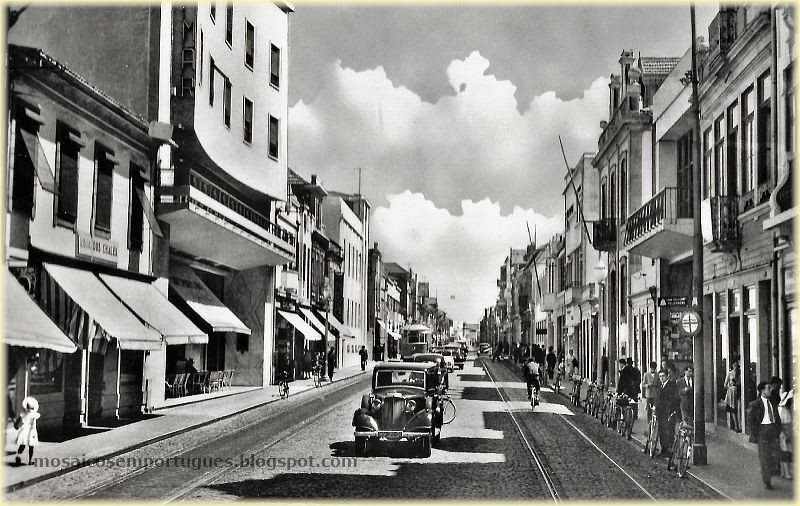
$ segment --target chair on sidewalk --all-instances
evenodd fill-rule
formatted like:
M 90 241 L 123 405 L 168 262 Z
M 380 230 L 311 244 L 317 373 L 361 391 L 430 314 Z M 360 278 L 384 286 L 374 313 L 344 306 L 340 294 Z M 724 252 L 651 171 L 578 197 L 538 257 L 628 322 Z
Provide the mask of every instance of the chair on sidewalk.
M 215 391 L 221 389 L 222 385 L 222 371 L 210 371 L 209 376 L 208 385 L 209 391 Z
M 222 379 L 222 387 L 225 388 L 230 388 L 231 386 L 232 378 L 235 370 L 234 369 L 230 369 L 224 371 Z
M 165 379 L 165 395 L 169 397 L 174 397 L 175 387 L 177 376 L 176 374 L 168 374 Z
M 191 373 L 183 373 L 181 379 L 177 382 L 178 394 L 180 396 L 184 396 L 188 395 L 188 387 L 190 379 L 192 375 Z
M 208 371 L 199 371 L 199 372 L 192 374 L 191 384 L 189 389 L 191 394 L 202 393 L 206 392 L 207 388 L 206 382 L 208 375 Z

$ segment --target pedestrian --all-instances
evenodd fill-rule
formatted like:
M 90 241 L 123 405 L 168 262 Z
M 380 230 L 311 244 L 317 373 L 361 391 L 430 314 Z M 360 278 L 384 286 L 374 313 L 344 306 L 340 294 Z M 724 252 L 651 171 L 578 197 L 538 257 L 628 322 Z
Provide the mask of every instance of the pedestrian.
M 780 471 L 781 477 L 788 480 L 792 480 L 792 426 L 793 418 L 792 414 L 793 404 L 793 388 L 789 387 L 788 383 L 783 385 L 783 389 L 778 407 L 778 412 L 781 420 L 782 428 L 779 443 L 781 452 L 780 459 Z
M 636 382 L 635 375 L 632 365 L 631 366 L 626 359 L 622 358 L 618 360 L 619 374 L 616 388 L 617 394 L 625 394 L 631 399 L 636 398 L 638 389 L 638 382 Z
M 603 354 L 601 358 L 601 373 L 600 384 L 605 385 L 607 384 L 609 367 L 609 361 L 607 356 L 605 352 L 605 348 L 603 348 Z
M 540 371 L 539 364 L 531 357 L 529 357 L 523 369 L 523 373 L 526 380 L 528 399 L 532 399 L 532 392 L 535 388 L 537 395 L 534 399 L 534 405 L 538 405 L 538 393 L 540 388 L 539 379 Z
M 572 349 L 570 349 L 566 358 L 567 374 L 570 379 L 574 375 L 574 370 L 578 365 Z
M 773 403 L 777 405 L 780 401 L 780 394 L 781 390 L 782 382 L 781 378 L 777 376 L 772 376 L 768 381 L 772 388 L 770 398 Z
M 554 378 L 554 374 L 557 363 L 557 359 L 555 354 L 553 350 L 553 346 L 549 346 L 547 355 L 546 356 L 546 367 L 547 377 L 552 384 Z
M 635 396 L 631 398 L 638 398 L 641 391 L 640 387 L 642 380 L 642 374 L 640 370 L 633 361 L 632 357 L 627 357 L 627 364 L 631 367 L 632 373 L 632 391 L 635 392 Z
M 728 414 L 729 428 L 737 433 L 741 433 L 741 427 L 739 419 L 740 406 L 741 402 L 741 376 L 738 356 L 733 358 L 730 370 L 727 374 L 724 382 L 726 410 Z
M 693 366 L 686 366 L 684 373 L 684 377 L 677 381 L 677 387 L 680 399 L 680 408 L 682 420 L 689 423 L 693 423 L 694 415 L 693 411 L 694 407 L 693 373 Z
M 661 457 L 668 457 L 674 437 L 675 425 L 674 421 L 669 418 L 680 409 L 680 400 L 678 394 L 677 387 L 668 370 L 662 369 L 658 374 L 660 383 L 658 395 L 656 401 L 656 414 L 658 421 L 659 440 L 661 445 Z
M 331 346 L 329 351 L 327 355 L 327 360 L 328 376 L 330 381 L 333 382 L 333 376 L 334 370 L 336 366 L 336 354 L 334 346 Z
M 22 408 L 24 412 L 18 415 L 14 422 L 14 428 L 19 430 L 16 440 L 18 447 L 15 459 L 16 465 L 22 465 L 21 456 L 26 446 L 28 447 L 28 465 L 31 465 L 34 452 L 34 447 L 39 444 L 38 433 L 36 423 L 41 416 L 39 412 L 39 403 L 34 397 L 26 397 L 22 402 Z
M 365 347 L 365 346 L 362 345 L 362 347 L 359 353 L 361 361 L 361 367 L 362 371 L 365 371 L 368 358 L 368 353 Z
M 777 470 L 778 462 L 777 456 L 779 451 L 778 440 L 782 428 L 780 416 L 776 405 L 770 400 L 772 393 L 772 387 L 770 383 L 762 381 L 756 386 L 760 396 L 748 405 L 747 420 L 747 425 L 750 429 L 749 442 L 758 444 L 758 454 L 762 480 L 766 489 L 772 490 L 771 479 L 773 475 L 780 474 Z
M 314 360 L 313 355 L 307 347 L 304 350 L 302 357 L 302 368 L 303 378 L 310 378 L 312 370 Z
M 649 423 L 653 412 L 660 387 L 660 383 L 656 369 L 657 365 L 655 361 L 651 361 L 649 365 L 649 370 L 644 375 L 642 386 L 642 388 L 646 402 L 647 418 Z

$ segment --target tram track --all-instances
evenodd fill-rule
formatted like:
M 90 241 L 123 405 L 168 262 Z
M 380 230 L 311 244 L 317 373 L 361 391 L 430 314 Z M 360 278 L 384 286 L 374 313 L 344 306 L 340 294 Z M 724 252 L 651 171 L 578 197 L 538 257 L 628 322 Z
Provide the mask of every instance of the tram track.
M 201 470 L 175 466 L 167 469 L 177 477 L 173 481 L 177 488 L 152 498 L 160 502 L 168 502 L 182 498 L 195 489 L 211 482 L 241 467 L 241 463 L 231 456 L 245 451 L 249 454 L 259 453 L 292 436 L 332 411 L 353 400 L 354 396 L 361 395 L 365 378 L 357 377 L 336 390 L 316 389 L 302 392 L 288 401 L 279 401 L 253 410 L 252 419 L 230 428 L 214 431 L 204 439 L 200 428 L 159 442 L 139 449 L 135 458 L 149 463 L 129 469 L 122 474 L 113 476 L 79 492 L 61 497 L 59 501 L 114 498 L 146 498 L 136 493 L 137 489 L 144 491 L 148 490 L 147 484 L 155 477 L 164 473 L 163 463 L 171 459 L 182 459 L 185 463 L 199 458 L 207 462 L 215 459 L 233 464 Z M 230 421 L 220 420 L 201 430 L 211 430 Z M 266 432 L 274 433 L 265 442 L 258 437 Z M 300 417 L 301 421 L 293 423 L 297 415 L 308 411 L 310 416 Z M 180 442 L 179 438 L 193 435 L 193 440 Z M 141 457 L 148 454 L 158 455 L 154 458 Z
M 553 501 L 560 502 L 564 499 L 569 499 L 567 487 L 561 483 L 563 478 L 555 471 L 549 467 L 546 449 L 537 448 L 538 441 L 536 436 L 529 426 L 530 421 L 516 413 L 511 403 L 513 399 L 510 393 L 503 387 L 498 384 L 499 380 L 497 373 L 483 363 L 483 367 L 499 396 L 505 405 L 506 410 L 518 432 L 519 436 L 531 455 Z M 568 427 L 571 434 L 577 435 L 585 442 L 580 451 L 582 463 L 573 462 L 573 465 L 579 465 L 585 469 L 586 474 L 585 480 L 591 480 L 590 474 L 594 468 L 602 468 L 607 470 L 602 480 L 617 483 L 617 492 L 626 488 L 619 482 L 625 482 L 631 484 L 642 493 L 640 499 L 651 500 L 658 503 L 656 496 L 639 480 L 626 470 L 613 458 L 596 444 L 579 428 L 574 424 L 564 414 L 548 414 L 564 422 L 563 426 Z M 592 466 L 586 464 L 600 459 L 612 466 Z M 607 474 L 610 469 L 614 469 L 615 477 L 611 477 Z M 586 451 L 593 451 L 594 458 L 587 455 Z M 560 433 L 559 439 L 563 438 L 566 434 Z M 563 489 L 559 490 L 559 483 Z

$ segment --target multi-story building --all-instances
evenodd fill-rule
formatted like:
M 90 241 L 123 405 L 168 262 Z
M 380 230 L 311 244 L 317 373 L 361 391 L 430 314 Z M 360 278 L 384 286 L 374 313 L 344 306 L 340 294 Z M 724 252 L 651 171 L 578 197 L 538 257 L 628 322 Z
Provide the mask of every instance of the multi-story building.
M 166 282 L 157 282 L 155 273 L 166 258 L 163 232 L 152 210 L 155 152 L 163 141 L 150 136 L 151 126 L 142 118 L 39 49 L 9 45 L 8 197 L 5 250 L 7 265 L 48 316 L 36 311 L 19 284 L 7 286 L 7 311 L 18 305 L 37 319 L 29 321 L 24 337 L 13 335 L 14 321 L 7 321 L 11 410 L 17 411 L 24 396 L 35 395 L 42 407 L 41 428 L 80 424 L 103 425 L 110 419 L 133 416 L 152 403 L 153 391 L 160 389 L 163 397 L 163 374 L 158 376 L 158 359 L 170 344 L 207 341 L 207 336 L 167 301 Z M 61 329 L 50 341 L 36 331 L 51 324 L 48 317 Z
M 277 210 L 287 198 L 287 75 L 288 16 L 293 9 L 286 4 L 241 5 L 205 3 L 194 6 L 87 8 L 31 7 L 20 17 L 9 40 L 49 50 L 105 93 L 146 120 L 162 124 L 152 132 L 159 137 L 169 137 L 168 123 L 174 127 L 171 145 L 159 148 L 158 167 L 151 180 L 156 186 L 155 211 L 164 240 L 155 246 L 169 252 L 153 265 L 153 274 L 168 284 L 170 298 L 207 336 L 178 344 L 167 343 L 166 351 L 149 354 L 154 376 L 147 389 L 147 408 L 165 406 L 163 382 L 192 358 L 198 369 L 235 371 L 230 384 L 256 387 L 268 384 L 272 374 L 274 335 L 274 296 L 277 266 L 295 261 L 295 237 L 277 224 Z
M 746 404 L 757 397 L 756 384 L 774 375 L 791 378 L 792 368 L 793 255 L 791 251 L 793 208 L 791 201 L 791 164 L 794 156 L 793 29 L 793 8 L 757 3 L 733 7 L 722 7 L 709 27 L 709 45 L 699 61 L 699 97 L 703 160 L 702 196 L 703 200 L 702 226 L 705 246 L 703 300 L 706 386 L 714 393 L 705 396 L 706 421 L 725 423 L 725 414 L 717 409 L 714 400 L 719 398 L 726 370 L 737 360 L 741 364 L 742 402 L 742 421 Z
M 600 253 L 591 244 L 586 222 L 598 220 L 599 192 L 597 173 L 591 167 L 593 154 L 585 153 L 565 177 L 565 187 L 563 191 L 565 204 L 564 283 L 562 287 L 564 299 L 564 315 L 567 334 L 564 345 L 567 351 L 572 349 L 585 376 L 591 377 L 591 371 L 596 371 L 602 351 L 599 342 L 599 328 L 596 286 L 594 282 L 594 270 L 600 260 Z
M 347 332 L 341 334 L 335 343 L 338 367 L 345 367 L 359 363 L 358 351 L 364 346 L 372 346 L 367 337 L 367 272 L 368 252 L 365 241 L 368 229 L 368 213 L 369 205 L 363 197 L 331 192 L 323 200 L 322 216 L 327 236 L 341 246 L 343 258 L 342 272 L 335 276 L 333 313 L 343 324 Z
M 517 290 L 515 284 L 515 274 L 525 263 L 526 249 L 515 249 L 511 248 L 500 269 L 500 276 L 497 283 L 499 289 L 496 313 L 500 319 L 501 339 L 505 346 L 509 346 L 515 343 L 521 343 L 521 321 L 518 308 L 519 303 Z
M 653 132 L 652 99 L 660 85 L 679 59 L 672 57 L 643 57 L 625 49 L 619 58 L 620 73 L 611 75 L 609 99 L 609 118 L 600 123 L 603 130 L 598 141 L 598 151 L 591 164 L 597 170 L 599 185 L 599 214 L 593 226 L 593 248 L 604 253 L 598 274 L 604 279 L 604 307 L 600 311 L 600 349 L 605 346 L 610 367 L 610 381 L 616 381 L 616 362 L 618 358 L 632 357 L 640 365 L 649 358 L 642 351 L 642 338 L 639 332 L 640 319 L 633 322 L 630 296 L 632 273 L 641 279 L 643 262 L 641 255 L 629 251 L 625 241 L 626 229 L 637 226 L 628 222 L 631 212 L 639 208 L 648 196 L 654 194 Z M 646 310 L 646 301 L 644 297 L 635 298 L 640 313 Z

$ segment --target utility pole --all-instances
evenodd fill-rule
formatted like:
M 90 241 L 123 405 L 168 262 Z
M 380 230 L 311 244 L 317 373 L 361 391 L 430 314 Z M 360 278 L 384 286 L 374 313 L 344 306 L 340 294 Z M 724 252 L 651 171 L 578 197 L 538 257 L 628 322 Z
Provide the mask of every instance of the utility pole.
M 705 442 L 705 431 L 704 338 L 705 334 L 703 308 L 703 245 L 701 221 L 701 197 L 702 190 L 701 167 L 700 116 L 698 86 L 697 48 L 695 22 L 695 4 L 690 4 L 692 67 L 691 73 L 692 91 L 693 139 L 693 230 L 694 234 L 693 243 L 693 307 L 699 316 L 700 330 L 693 338 L 694 378 L 694 428 L 693 461 L 694 465 L 707 465 L 707 448 Z

